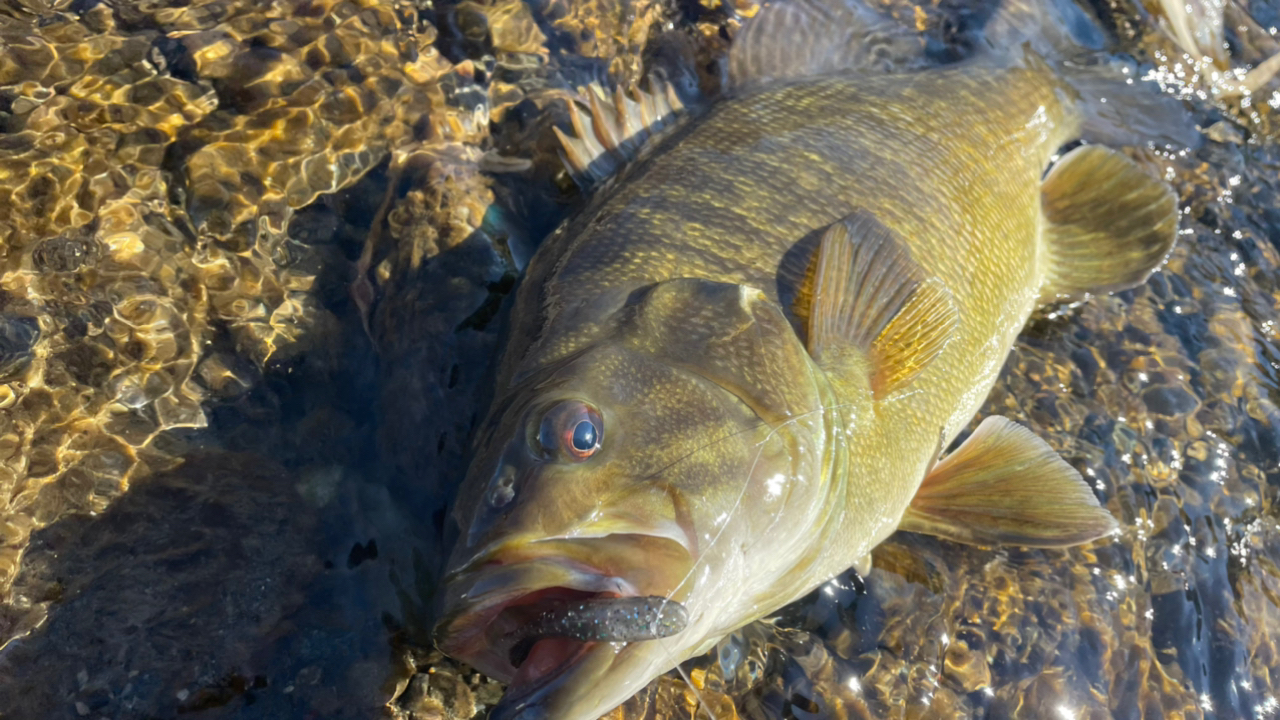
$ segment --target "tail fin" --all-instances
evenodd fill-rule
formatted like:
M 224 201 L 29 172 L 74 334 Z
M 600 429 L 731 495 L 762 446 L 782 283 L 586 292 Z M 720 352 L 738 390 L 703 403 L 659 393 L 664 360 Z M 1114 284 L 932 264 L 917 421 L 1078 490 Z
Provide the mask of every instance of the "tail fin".
M 1048 173 L 1041 185 L 1042 206 L 1046 223 L 1044 235 L 1048 252 L 1047 274 L 1040 296 L 1041 304 L 1078 299 L 1087 293 L 1101 294 L 1133 287 L 1143 282 L 1163 262 L 1175 242 L 1179 216 L 1176 196 L 1166 183 L 1150 175 L 1122 153 L 1097 145 L 1084 145 L 1066 154 Z

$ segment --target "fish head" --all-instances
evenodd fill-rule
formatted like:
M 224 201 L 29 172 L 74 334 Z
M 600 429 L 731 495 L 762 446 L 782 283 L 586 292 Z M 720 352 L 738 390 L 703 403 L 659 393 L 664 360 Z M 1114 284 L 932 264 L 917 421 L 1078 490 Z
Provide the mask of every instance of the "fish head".
M 462 533 L 446 574 L 445 610 L 435 632 L 441 650 L 510 685 L 493 718 L 594 718 L 617 705 L 657 676 L 760 614 L 752 595 L 777 574 L 769 565 L 789 556 L 788 545 L 810 535 L 824 448 L 821 393 L 811 361 L 780 308 L 760 291 L 738 285 L 683 279 L 656 284 L 616 313 L 598 339 L 520 380 L 494 406 L 477 439 L 477 450 L 454 514 Z M 662 639 L 594 641 L 570 637 L 537 637 L 527 653 L 512 654 L 526 627 L 560 602 L 620 597 L 665 598 L 682 604 L 689 620 L 682 630 Z M 788 537 L 773 536 L 782 518 L 787 518 Z

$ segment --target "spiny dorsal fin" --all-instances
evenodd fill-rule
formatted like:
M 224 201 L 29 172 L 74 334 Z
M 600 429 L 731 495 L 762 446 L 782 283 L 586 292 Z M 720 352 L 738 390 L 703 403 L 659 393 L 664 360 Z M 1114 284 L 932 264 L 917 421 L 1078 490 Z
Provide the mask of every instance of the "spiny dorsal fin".
M 922 66 L 925 62 L 923 37 L 915 31 L 877 13 L 862 0 L 778 0 L 764 5 L 734 38 L 729 57 L 729 80 L 734 87 L 803 77 L 844 70 L 892 72 Z
M 656 75 L 649 76 L 650 91 L 645 91 L 633 86 L 628 90 L 610 91 L 595 83 L 580 91 L 585 98 L 568 104 L 573 132 L 572 137 L 555 127 L 555 132 L 561 143 L 566 168 L 580 186 L 588 186 L 602 181 L 613 175 L 624 164 L 634 159 L 647 140 L 671 124 L 684 107 L 671 85 Z M 578 108 L 580 103 L 588 110 L 585 114 Z
M 1046 221 L 1045 234 L 1048 267 L 1039 298 L 1043 303 L 1077 299 L 1087 293 L 1101 294 L 1126 289 L 1142 283 L 1170 252 L 1176 238 L 1178 215 L 1176 198 L 1167 184 L 1153 177 L 1123 154 L 1099 145 L 1085 145 L 1070 152 L 1056 163 L 1041 184 L 1042 209 Z
M 926 277 L 905 246 L 869 212 L 860 209 L 826 229 L 817 251 L 808 311 L 808 349 L 820 366 L 830 369 L 842 349 L 851 347 L 867 356 L 871 364 L 871 386 L 877 400 L 908 383 L 940 353 L 951 336 L 958 319 L 951 295 L 939 279 Z
M 1004 417 L 991 416 L 984 419 L 975 432 L 957 450 L 937 463 L 925 478 L 898 529 L 928 534 L 963 543 L 992 546 L 1065 547 L 1085 543 L 1112 533 L 1119 527 L 1115 518 L 1101 506 L 1078 472 L 1063 460 L 1048 444 L 1029 430 Z

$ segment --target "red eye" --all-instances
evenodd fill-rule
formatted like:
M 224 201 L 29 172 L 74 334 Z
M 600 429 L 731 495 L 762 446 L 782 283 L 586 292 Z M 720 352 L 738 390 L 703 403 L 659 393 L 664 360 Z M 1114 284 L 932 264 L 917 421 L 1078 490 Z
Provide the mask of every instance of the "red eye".
M 603 435 L 603 424 L 599 413 L 592 407 L 580 401 L 569 400 L 560 403 L 547 412 L 542 421 L 539 432 L 539 441 L 545 453 L 558 456 L 571 461 L 583 461 L 595 454 L 600 447 Z

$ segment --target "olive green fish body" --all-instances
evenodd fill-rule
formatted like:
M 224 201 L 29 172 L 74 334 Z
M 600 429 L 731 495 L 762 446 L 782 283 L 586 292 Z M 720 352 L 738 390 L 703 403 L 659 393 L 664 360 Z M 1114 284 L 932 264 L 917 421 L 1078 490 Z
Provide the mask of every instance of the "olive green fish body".
M 803 240 L 858 207 L 866 208 L 905 238 L 920 263 L 953 286 L 958 300 L 986 313 L 1010 301 L 1008 291 L 1020 285 L 1017 315 L 1034 299 L 1040 178 L 1052 154 L 1079 129 L 1049 68 L 1001 68 L 977 65 L 902 76 L 830 76 L 725 99 L 686 130 L 674 136 L 590 213 L 553 234 L 530 268 L 520 302 L 556 308 L 550 315 L 517 314 L 520 323 L 507 354 L 506 381 L 589 341 L 596 323 L 616 310 L 631 290 L 669 278 L 696 276 L 759 287 L 784 304 L 793 298 L 815 243 Z M 975 328 L 974 336 L 985 335 L 988 328 Z
M 952 289 L 961 321 L 943 356 L 933 363 L 919 384 L 930 388 L 881 407 L 882 426 L 895 428 L 894 437 L 876 442 L 861 429 L 864 453 L 899 460 L 890 487 L 852 488 L 862 507 L 884 506 L 880 518 L 888 533 L 911 497 L 941 433 L 949 440 L 973 415 L 994 380 L 1014 338 L 1035 304 L 1041 280 L 1040 178 L 1053 153 L 1078 131 L 1079 124 L 1055 76 L 1045 66 L 1005 67 L 975 65 L 902 77 L 835 75 L 745 94 L 720 103 L 691 127 L 673 137 L 589 213 L 548 240 L 531 267 L 515 315 L 517 324 L 503 374 L 507 384 L 596 340 L 603 325 L 637 289 L 676 277 L 699 277 L 758 288 L 791 312 L 821 230 L 859 207 L 868 210 L 905 240 L 917 262 Z M 546 308 L 543 313 L 521 312 L 533 306 Z M 870 547 L 848 548 L 856 557 Z
M 1045 63 L 1033 57 L 1007 65 L 980 63 L 895 75 L 828 74 L 739 91 L 668 135 L 539 248 L 519 291 L 492 408 L 476 437 L 477 452 L 455 511 L 462 535 L 452 561 L 438 640 L 443 650 L 512 685 L 492 718 L 586 720 L 608 711 L 661 672 L 710 647 L 727 633 L 801 596 L 851 565 L 862 568 L 871 549 L 897 528 L 930 533 L 962 542 L 1057 547 L 1095 540 L 1116 525 L 1075 471 L 1033 433 L 1003 418 L 987 418 L 957 451 L 938 457 L 986 398 L 1016 336 L 1037 303 L 1141 283 L 1169 250 L 1177 224 L 1172 193 L 1118 152 L 1089 145 L 1053 159 L 1083 124 L 1076 96 Z M 630 642 L 598 642 L 581 633 L 529 631 L 568 623 L 563 607 L 609 607 L 614 598 L 667 598 L 688 612 L 675 634 Z

